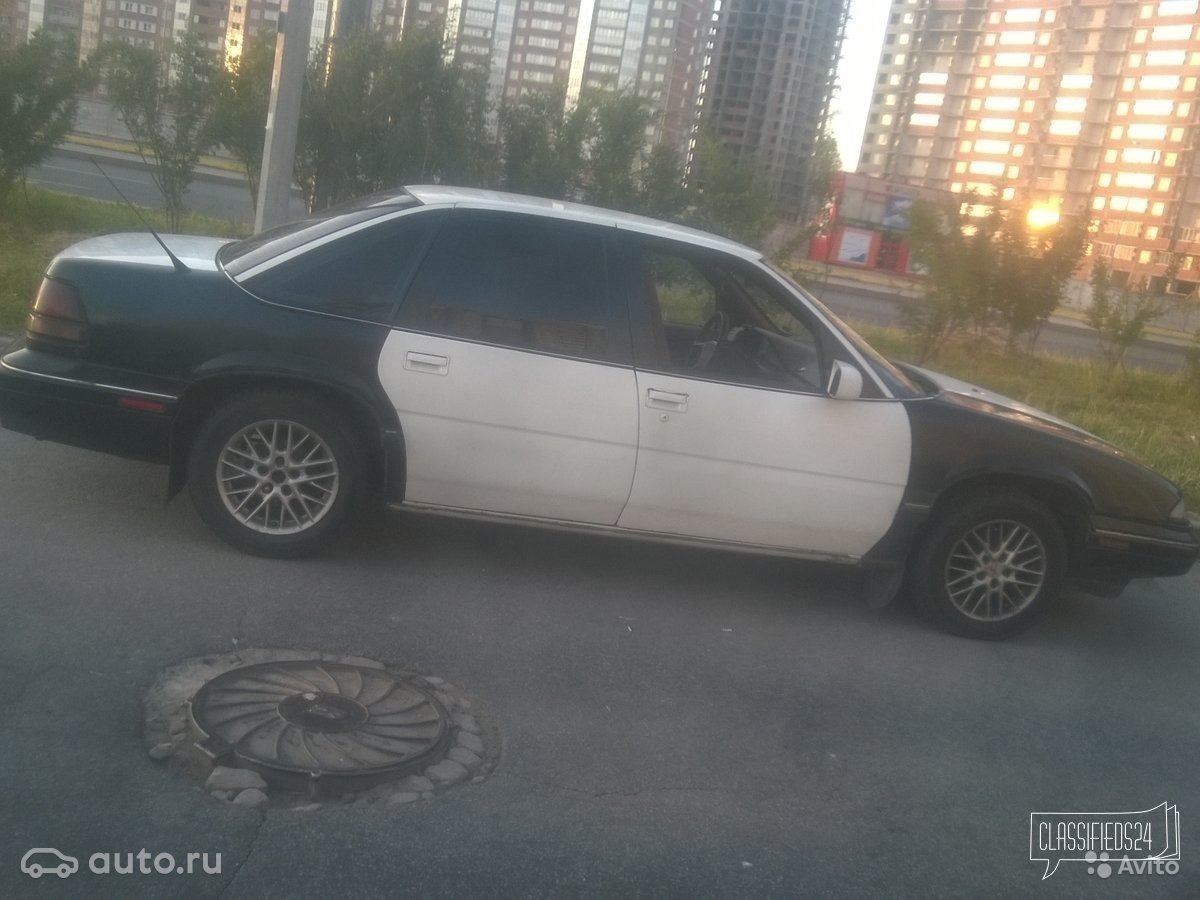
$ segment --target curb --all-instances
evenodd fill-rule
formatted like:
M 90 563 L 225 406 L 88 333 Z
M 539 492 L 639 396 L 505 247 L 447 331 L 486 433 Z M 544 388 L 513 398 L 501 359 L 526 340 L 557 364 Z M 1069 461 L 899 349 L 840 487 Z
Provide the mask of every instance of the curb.
M 116 164 L 141 169 L 148 169 L 149 165 L 135 154 L 77 145 L 66 142 L 55 147 L 55 151 L 71 158 L 85 159 L 96 157 Z M 243 175 L 207 167 L 197 167 L 194 180 L 225 184 L 246 185 L 247 181 Z

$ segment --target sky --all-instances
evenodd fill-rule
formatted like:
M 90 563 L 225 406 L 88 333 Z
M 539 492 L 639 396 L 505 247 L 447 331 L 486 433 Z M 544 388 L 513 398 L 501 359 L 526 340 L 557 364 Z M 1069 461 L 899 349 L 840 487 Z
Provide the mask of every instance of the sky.
M 850 16 L 838 70 L 838 92 L 834 102 L 834 111 L 832 127 L 842 156 L 844 169 L 852 170 L 856 166 L 869 107 L 890 5 L 889 0 L 850 0 Z

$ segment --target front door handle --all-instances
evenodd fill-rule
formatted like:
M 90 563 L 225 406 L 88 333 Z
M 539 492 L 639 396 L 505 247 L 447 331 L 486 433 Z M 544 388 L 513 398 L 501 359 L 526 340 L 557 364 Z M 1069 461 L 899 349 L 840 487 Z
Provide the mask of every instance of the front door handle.
M 647 393 L 646 406 L 653 408 L 667 409 L 678 412 L 686 412 L 688 403 L 689 395 L 685 393 L 671 392 L 653 388 L 648 388 Z
M 449 357 L 442 355 L 430 354 L 414 351 L 407 351 L 405 358 L 405 368 L 412 371 L 431 374 L 445 375 L 448 373 Z

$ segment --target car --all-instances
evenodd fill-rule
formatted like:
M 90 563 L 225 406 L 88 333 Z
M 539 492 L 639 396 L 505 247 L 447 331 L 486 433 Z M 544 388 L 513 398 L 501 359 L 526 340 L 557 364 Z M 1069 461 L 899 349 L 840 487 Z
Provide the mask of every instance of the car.
M 824 306 L 751 248 L 689 228 L 576 204 L 449 186 L 414 186 L 370 197 L 239 241 L 170 235 L 120 234 L 83 240 L 52 259 L 31 308 L 25 333 L 1 358 L 0 423 L 27 435 L 166 464 L 168 497 L 187 486 L 199 515 L 221 538 L 244 551 L 276 558 L 308 555 L 330 542 L 361 496 L 405 509 L 860 565 L 879 602 L 906 592 L 933 621 L 958 634 L 996 639 L 1024 629 L 1070 583 L 1115 595 L 1134 577 L 1184 575 L 1200 553 L 1179 489 L 1099 438 L 1022 404 L 931 372 L 889 362 Z
M 56 874 L 60 879 L 64 879 L 77 872 L 79 868 L 79 860 L 52 848 L 33 848 L 26 852 L 22 858 L 20 864 L 21 870 L 32 878 L 39 879 L 43 874 L 52 873 Z

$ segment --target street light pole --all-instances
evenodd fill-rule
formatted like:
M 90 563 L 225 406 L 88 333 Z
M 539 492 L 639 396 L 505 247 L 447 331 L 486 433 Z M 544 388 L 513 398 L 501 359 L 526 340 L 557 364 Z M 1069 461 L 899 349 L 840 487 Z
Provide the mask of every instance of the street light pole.
M 255 233 L 289 220 L 289 212 L 302 89 L 307 61 L 313 5 L 313 0 L 283 0 L 280 13 L 270 98 L 255 220 Z

